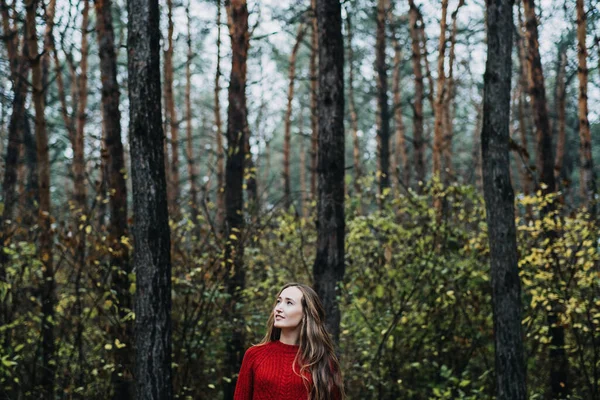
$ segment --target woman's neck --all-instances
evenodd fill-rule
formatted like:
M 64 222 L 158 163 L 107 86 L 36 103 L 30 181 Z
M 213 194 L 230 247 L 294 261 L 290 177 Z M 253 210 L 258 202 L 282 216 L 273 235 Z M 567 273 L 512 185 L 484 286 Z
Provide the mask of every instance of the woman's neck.
M 290 345 L 296 345 L 298 341 L 299 334 L 299 330 L 297 327 L 296 329 L 290 330 L 283 329 L 281 330 L 280 339 L 279 339 L 282 343 Z

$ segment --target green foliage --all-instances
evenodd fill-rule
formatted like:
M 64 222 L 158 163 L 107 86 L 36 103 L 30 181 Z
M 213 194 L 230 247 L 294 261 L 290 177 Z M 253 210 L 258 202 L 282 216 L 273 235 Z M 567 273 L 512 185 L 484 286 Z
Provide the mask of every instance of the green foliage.
M 386 192 L 384 209 L 374 209 L 373 191 L 347 199 L 346 276 L 340 288 L 341 321 L 340 354 L 349 399 L 492 399 L 494 395 L 494 346 L 488 241 L 483 201 L 472 187 L 452 185 L 444 188 L 437 181 L 423 187 L 423 194 Z M 565 211 L 556 197 L 519 197 L 517 227 L 523 297 L 523 332 L 528 365 L 528 383 L 531 399 L 544 397 L 548 394 L 550 337 L 548 314 L 556 315 L 559 326 L 564 326 L 573 400 L 589 398 L 600 383 L 593 378 L 600 375 L 596 352 L 600 339 L 600 317 L 598 233 L 586 210 Z M 105 228 L 91 217 L 78 216 L 79 226 L 57 226 L 55 252 L 57 302 L 53 322 L 56 334 L 57 397 L 79 394 L 86 398 L 105 398 L 111 391 L 111 373 L 128 373 L 114 362 L 116 352 L 134 345 L 111 336 L 109 327 L 116 323 L 133 325 L 134 313 L 120 304 L 110 282 L 112 248 Z M 235 377 L 224 376 L 225 340 L 236 321 L 225 321 L 219 316 L 229 300 L 224 284 L 224 244 L 213 233 L 208 216 L 183 212 L 179 221 L 171 221 L 173 248 L 172 276 L 173 366 L 174 387 L 178 398 L 207 399 L 221 398 L 222 383 Z M 315 220 L 301 218 L 293 208 L 260 216 L 260 223 L 248 222 L 247 229 L 226 240 L 245 242 L 246 285 L 243 308 L 247 347 L 261 340 L 276 293 L 283 284 L 290 281 L 311 282 L 316 240 Z M 0 299 L 10 322 L 0 327 L 0 383 L 5 392 L 32 398 L 40 397 L 33 379 L 39 379 L 41 317 L 40 285 L 43 273 L 29 232 L 16 230 L 3 249 L 7 257 L 6 278 L 0 285 Z M 75 252 L 79 229 L 86 234 L 86 253 L 84 267 L 79 269 Z M 130 273 L 130 293 L 135 294 L 135 273 Z M 121 242 L 131 250 L 131 238 L 121 238 Z M 554 210 L 542 219 L 541 210 Z M 77 339 L 78 329 L 82 329 L 81 346 Z M 441 212 L 430 205 L 440 202 Z

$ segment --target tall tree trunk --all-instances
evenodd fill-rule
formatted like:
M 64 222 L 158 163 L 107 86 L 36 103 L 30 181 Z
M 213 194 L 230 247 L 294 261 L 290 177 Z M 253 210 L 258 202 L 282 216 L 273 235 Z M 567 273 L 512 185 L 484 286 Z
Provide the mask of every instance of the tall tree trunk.
M 86 214 L 86 201 L 87 193 L 85 181 L 84 135 L 84 130 L 86 118 L 87 96 L 87 88 L 88 46 L 87 36 L 89 17 L 89 0 L 83 0 L 82 22 L 81 29 L 81 51 L 80 72 L 77 78 L 78 93 L 76 130 L 73 145 L 73 152 L 74 196 L 76 207 L 80 209 L 82 213 Z M 83 235 L 80 239 L 84 239 Z
M 216 213 L 216 223 L 217 232 L 221 233 L 225 228 L 226 209 L 225 208 L 225 173 L 224 158 L 223 137 L 219 96 L 220 92 L 220 78 L 221 74 L 220 65 L 221 59 L 220 55 L 221 43 L 221 15 L 222 5 L 221 0 L 217 0 L 217 65 L 215 77 L 214 102 L 214 107 L 216 131 L 216 146 L 217 168 Z
M 177 215 L 179 207 L 178 204 L 180 198 L 179 149 L 179 123 L 175 105 L 173 86 L 174 77 L 173 56 L 174 52 L 173 35 L 174 30 L 173 15 L 173 0 L 167 0 L 168 17 L 168 32 L 167 37 L 168 47 L 165 53 L 165 92 L 167 112 L 167 123 L 170 129 L 171 156 L 170 163 L 170 170 L 171 190 L 169 193 L 173 216 Z
M 594 199 L 596 188 L 593 165 L 591 135 L 588 114 L 587 90 L 588 82 L 587 54 L 586 39 L 586 27 L 587 17 L 584 8 L 584 0 L 576 0 L 577 16 L 578 61 L 578 77 L 579 81 L 578 100 L 579 133 L 580 141 L 580 187 L 583 204 L 587 205 L 590 209 L 592 216 L 596 216 L 596 207 Z
M 446 87 L 444 65 L 445 61 L 447 16 L 448 0 L 442 0 L 441 5 L 442 17 L 441 15 L 438 57 L 438 69 L 437 92 L 435 102 L 435 118 L 434 129 L 433 152 L 433 168 L 432 172 L 438 179 L 442 179 L 442 150 L 443 142 L 444 98 L 446 94 Z M 441 206 L 441 203 L 437 202 L 438 206 Z
M 403 120 L 402 111 L 401 77 L 400 75 L 402 56 L 402 50 L 396 34 L 395 23 L 392 23 L 392 39 L 394 50 L 394 64 L 393 77 L 392 81 L 394 102 L 395 140 L 395 146 L 394 157 L 392 157 L 393 162 L 392 175 L 394 182 L 393 186 L 398 187 L 401 181 L 404 187 L 410 186 L 410 167 L 406 145 L 405 132 L 405 128 Z
M 97 37 L 100 61 L 102 109 L 102 121 L 104 133 L 104 147 L 106 151 L 106 174 L 109 197 L 110 216 L 108 241 L 113 249 L 110 263 L 113 267 L 111 274 L 112 287 L 115 291 L 118 304 L 118 323 L 110 324 L 111 336 L 127 346 L 114 350 L 115 369 L 111 376 L 114 400 L 133 397 L 135 388 L 133 382 L 133 331 L 131 323 L 125 322 L 124 318 L 131 311 L 133 303 L 129 290 L 130 284 L 128 276 L 131 271 L 128 247 L 121 242 L 121 238 L 128 237 L 127 220 L 128 214 L 124 151 L 121 135 L 121 114 L 119 109 L 120 93 L 117 78 L 117 61 L 112 14 L 112 0 L 95 0 Z
M 427 36 L 425 30 L 425 24 L 423 16 L 419 9 L 417 7 L 417 13 L 419 22 L 419 26 L 417 30 L 420 42 L 421 56 L 424 62 L 425 70 L 425 77 L 427 78 L 428 86 L 428 91 L 426 94 L 430 104 L 432 113 L 435 114 L 434 87 L 434 81 L 431 73 L 431 69 L 429 64 L 427 43 L 428 41 Z
M 337 300 L 338 286 L 343 280 L 345 271 L 344 256 L 344 233 L 345 229 L 344 210 L 344 91 L 343 71 L 344 55 L 342 32 L 341 5 L 338 0 L 318 1 L 316 11 L 318 27 L 319 67 L 318 121 L 319 137 L 317 170 L 319 175 L 317 209 L 317 252 L 313 267 L 313 277 L 315 290 L 323 301 L 326 314 L 326 326 L 336 342 L 339 338 L 340 328 L 340 312 Z
M 353 167 L 354 171 L 353 178 L 353 184 L 354 190 L 358 195 L 362 192 L 359 182 L 359 180 L 362 176 L 360 148 L 360 143 L 358 135 L 358 120 L 354 96 L 354 69 L 353 64 L 354 60 L 354 56 L 352 44 L 352 32 L 351 13 L 347 11 L 346 14 L 347 29 L 348 49 L 348 88 L 349 110 L 351 122 L 351 129 L 353 141 Z
M 527 396 L 526 385 L 526 372 L 521 327 L 521 293 L 518 262 L 514 208 L 514 193 L 510 179 L 509 142 L 512 38 L 513 22 L 512 1 L 508 0 L 487 1 L 488 56 L 484 78 L 484 118 L 482 136 L 482 153 L 484 181 L 484 193 L 489 231 L 491 275 L 493 303 L 495 354 L 496 396 L 497 400 L 525 400 Z
M 543 193 L 549 193 L 555 191 L 554 168 L 554 161 L 550 126 L 542 66 L 539 51 L 539 45 L 537 23 L 534 0 L 523 0 L 524 14 L 526 23 L 527 39 L 528 64 L 530 71 L 529 75 L 530 77 L 529 87 L 533 108 L 533 113 L 536 130 L 536 139 L 537 143 L 536 154 L 536 164 L 540 179 L 540 183 L 547 185 Z
M 74 201 L 75 206 L 79 213 L 75 213 L 77 219 L 82 215 L 88 217 L 86 204 L 87 192 L 85 174 L 84 139 L 84 131 L 86 119 L 87 93 L 88 45 L 89 1 L 83 0 L 81 35 L 81 51 L 80 72 L 77 78 L 78 93 L 77 112 L 77 120 L 74 141 L 72 142 L 73 148 Z M 76 378 L 77 387 L 84 385 L 84 373 L 85 375 L 83 347 L 83 322 L 81 318 L 83 310 L 83 305 L 80 292 L 77 290 L 74 312 L 74 318 L 77 322 L 74 345 L 78 352 L 78 372 Z M 85 267 L 86 243 L 86 233 L 84 228 L 85 224 L 81 224 L 75 220 L 73 227 L 77 230 L 76 235 L 77 244 L 74 250 L 76 276 L 75 287 L 80 288 L 82 274 Z M 79 224 L 83 227 L 78 230 Z
M 232 325 L 226 343 L 227 365 L 224 376 L 232 379 L 223 381 L 224 399 L 229 400 L 233 398 L 236 380 L 234 376 L 239 371 L 244 349 L 244 319 L 239 306 L 242 301 L 242 293 L 245 287 L 245 272 L 243 262 L 244 248 L 242 238 L 244 226 L 244 211 L 243 192 L 244 172 L 246 165 L 246 146 L 247 122 L 246 89 L 247 58 L 249 45 L 248 12 L 246 0 L 232 0 L 226 4 L 232 51 L 232 63 L 228 95 L 229 103 L 228 109 L 227 132 L 228 145 L 225 180 L 226 200 L 226 235 L 227 241 L 225 250 L 226 284 L 227 292 L 231 296 L 225 311 L 225 319 L 236 322 Z
M 555 173 L 555 177 L 558 187 L 562 186 L 562 170 L 564 161 L 566 138 L 566 86 L 567 46 L 561 44 L 559 47 L 557 75 L 556 78 L 556 106 L 558 125 L 557 143 L 556 148 Z
M 413 71 L 415 79 L 415 90 L 413 106 L 413 136 L 415 177 L 419 186 L 417 186 L 418 190 L 425 181 L 424 146 L 425 147 L 423 131 L 423 78 L 421 56 L 418 21 L 419 12 L 413 0 L 409 0 L 410 11 L 409 12 L 409 25 L 412 43 L 412 57 Z
M 483 190 L 483 174 L 482 169 L 481 146 L 481 133 L 483 125 L 483 103 L 476 104 L 476 120 L 475 129 L 473 134 L 474 140 L 473 139 L 472 155 L 474 182 L 475 187 L 480 194 Z
M 250 144 L 250 127 L 247 118 L 247 109 L 246 112 L 246 120 L 244 124 L 245 128 L 244 133 L 245 159 L 244 168 L 244 178 L 248 200 L 247 207 L 253 223 L 256 224 L 259 222 L 259 215 L 260 207 L 257 189 L 256 170 Z
M 452 14 L 452 30 L 451 32 L 449 52 L 448 75 L 446 81 L 446 90 L 443 107 L 443 130 L 442 163 L 444 169 L 443 182 L 447 186 L 450 182 L 450 178 L 453 174 L 452 159 L 453 122 L 455 90 L 454 81 L 455 45 L 458 27 L 457 20 L 457 16 L 460 9 L 465 4 L 465 0 L 461 0 Z
M 157 0 L 129 0 L 128 5 L 128 63 L 130 118 L 129 132 L 131 151 L 133 201 L 135 220 L 133 227 L 134 247 L 134 267 L 136 271 L 135 322 L 136 354 L 136 386 L 138 399 L 169 400 L 173 398 L 171 364 L 171 275 L 170 236 L 164 164 L 162 119 L 161 114 L 159 5 Z
M 379 187 L 380 205 L 383 204 L 383 198 L 384 190 L 390 186 L 389 171 L 389 152 L 390 120 L 388 104 L 388 85 L 387 74 L 386 51 L 386 28 L 387 0 L 378 0 L 377 7 L 377 17 L 376 44 L 375 48 L 376 58 L 375 63 L 377 83 L 377 138 L 378 168 L 377 172 Z
M 22 54 L 18 53 L 17 33 L 12 26 L 9 13 L 9 7 L 5 0 L 0 0 L 0 9 L 3 31 L 2 39 L 6 46 L 9 59 L 13 92 L 12 108 L 8 128 L 8 141 L 4 163 L 4 172 L 2 189 L 3 193 L 4 210 L 1 217 L 2 225 L 0 229 L 2 233 L 2 244 L 7 238 L 8 231 L 5 229 L 4 222 L 12 220 L 17 197 L 16 189 L 20 147 L 25 118 L 25 107 L 28 87 L 27 78 L 30 69 L 29 56 L 27 49 L 27 41 L 23 41 Z M 3 269 L 6 260 L 6 254 L 0 251 L 0 258 Z M 25 30 L 28 28 L 25 21 Z M 3 270 L 0 274 L 4 275 Z
M 524 12 L 527 34 L 528 63 L 530 71 L 530 94 L 532 102 L 537 144 L 536 164 L 539 175 L 539 181 L 542 185 L 542 193 L 547 194 L 553 192 L 556 186 L 554 176 L 554 161 L 551 136 L 543 74 L 539 50 L 538 34 L 534 0 L 523 0 Z M 565 328 L 559 324 L 558 317 L 560 306 L 553 300 L 547 317 L 548 321 L 550 338 L 549 354 L 551 367 L 550 378 L 551 398 L 564 398 L 570 391 L 568 379 L 568 360 L 565 348 Z M 543 218 L 552 211 L 552 207 L 548 206 L 542 209 L 541 216 Z M 556 233 L 550 231 L 545 234 L 552 241 Z
M 190 184 L 190 197 L 189 201 L 192 212 L 192 217 L 195 225 L 199 222 L 197 221 L 198 209 L 198 202 L 197 175 L 193 150 L 192 129 L 191 91 L 191 66 L 193 57 L 191 30 L 190 1 L 186 8 L 187 30 L 187 41 L 188 49 L 186 65 L 186 91 L 185 95 L 186 113 L 186 132 L 187 146 L 186 150 L 188 177 Z
M 289 60 L 289 78 L 287 102 L 287 107 L 284 124 L 284 161 L 283 170 L 284 192 L 284 203 L 286 210 L 292 205 L 291 195 L 290 172 L 290 153 L 291 131 L 292 105 L 294 93 L 295 67 L 297 53 L 305 32 L 305 27 L 303 23 L 299 23 L 298 30 L 296 37 L 296 41 L 293 47 Z
M 25 0 L 26 12 L 27 38 L 32 74 L 32 95 L 35 112 L 35 123 L 36 143 L 38 152 L 39 178 L 39 210 L 38 214 L 39 240 L 39 257 L 44 266 L 43 271 L 43 280 L 41 284 L 42 306 L 42 366 L 41 381 L 42 389 L 45 398 L 53 397 L 55 376 L 55 350 L 53 321 L 54 317 L 54 306 L 56 302 L 53 261 L 52 256 L 52 240 L 50 198 L 50 167 L 48 147 L 48 137 L 46 129 L 44 91 L 42 84 L 42 73 L 41 58 L 38 53 L 38 40 L 36 32 L 36 13 L 38 4 L 38 0 Z
M 528 140 L 530 129 L 528 116 L 530 113 L 529 105 L 527 99 L 529 79 L 529 71 L 527 57 L 527 52 L 522 25 L 522 14 L 519 6 L 519 14 L 518 18 L 519 24 L 517 31 L 516 41 L 518 58 L 519 60 L 518 74 L 519 79 L 518 84 L 519 88 L 518 107 L 519 130 L 521 142 L 521 149 L 520 156 L 523 160 L 520 160 L 524 174 L 522 181 L 522 190 L 525 195 L 529 195 L 534 189 L 534 177 L 531 172 L 532 168 L 529 150 L 529 140 Z M 527 207 L 527 215 L 531 215 L 531 207 Z
M 300 157 L 300 164 L 299 166 L 301 194 L 301 214 L 303 218 L 308 219 L 307 195 L 306 174 L 306 157 L 304 131 L 304 106 L 301 104 L 299 119 L 299 130 L 298 134 Z
M 311 92 L 311 142 L 311 164 L 310 168 L 311 174 L 310 190 L 312 200 L 317 199 L 317 179 L 318 173 L 317 169 L 318 143 L 318 112 L 317 108 L 318 84 L 319 81 L 317 76 L 319 47 L 318 36 L 317 16 L 316 15 L 317 0 L 311 0 L 312 18 L 311 43 L 310 68 Z

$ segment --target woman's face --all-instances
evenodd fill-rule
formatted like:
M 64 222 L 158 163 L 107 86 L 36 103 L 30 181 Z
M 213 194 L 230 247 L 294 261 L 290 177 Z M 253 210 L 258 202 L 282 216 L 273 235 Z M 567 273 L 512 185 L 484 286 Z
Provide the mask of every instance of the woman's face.
M 292 286 L 283 290 L 277 299 L 274 311 L 274 327 L 284 329 L 294 329 L 299 326 L 303 316 L 303 310 L 301 301 L 302 299 L 302 292 L 296 287 Z

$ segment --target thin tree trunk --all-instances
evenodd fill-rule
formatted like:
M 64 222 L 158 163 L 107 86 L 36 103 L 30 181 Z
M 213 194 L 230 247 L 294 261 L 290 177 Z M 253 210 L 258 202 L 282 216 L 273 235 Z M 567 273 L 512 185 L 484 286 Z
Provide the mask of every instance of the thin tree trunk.
M 319 82 L 317 74 L 319 49 L 318 34 L 317 18 L 316 14 L 317 0 L 311 0 L 312 18 L 311 45 L 310 65 L 311 95 L 311 165 L 310 169 L 311 173 L 310 191 L 312 200 L 317 199 L 317 178 L 318 174 L 317 167 L 318 145 L 318 112 L 317 108 L 318 84 Z
M 318 120 L 319 134 L 318 171 L 319 175 L 317 209 L 318 228 L 317 233 L 317 251 L 313 267 L 313 279 L 315 289 L 322 299 L 326 315 L 326 326 L 336 342 L 339 340 L 340 328 L 340 313 L 337 297 L 339 295 L 338 286 L 343 280 L 345 270 L 344 255 L 344 233 L 345 229 L 344 210 L 344 92 L 343 70 L 344 56 L 342 30 L 341 6 L 339 0 L 317 1 L 316 13 L 318 25 L 319 69 Z
M 489 231 L 491 275 L 493 303 L 495 354 L 496 396 L 497 400 L 525 400 L 527 396 L 525 363 L 521 327 L 521 293 L 518 262 L 514 208 L 514 194 L 510 179 L 509 142 L 512 38 L 513 23 L 512 0 L 501 0 L 487 3 L 488 49 L 488 56 L 484 78 L 484 118 L 482 136 L 482 151 L 484 182 L 484 193 Z
M 420 24 L 418 30 L 417 30 L 419 37 L 421 49 L 421 56 L 424 62 L 425 66 L 425 77 L 427 78 L 428 86 L 429 90 L 426 95 L 429 101 L 431 107 L 432 113 L 435 113 L 435 102 L 434 83 L 429 63 L 428 54 L 427 44 L 428 40 L 425 30 L 425 25 L 423 15 L 417 7 L 417 13 Z
M 168 28 L 167 39 L 168 47 L 165 53 L 165 92 L 167 112 L 167 122 L 170 128 L 170 139 L 171 149 L 170 170 L 171 190 L 169 193 L 171 210 L 174 216 L 178 213 L 178 202 L 180 198 L 179 153 L 179 123 L 175 103 L 173 87 L 174 80 L 173 57 L 174 52 L 173 35 L 174 28 L 173 17 L 173 0 L 167 0 L 168 17 Z
M 220 90 L 220 78 L 221 74 L 220 65 L 221 59 L 220 55 L 221 43 L 221 11 L 222 7 L 221 0 L 217 0 L 217 65 L 215 77 L 214 102 L 214 107 L 216 131 L 216 139 L 217 173 L 216 208 L 216 225 L 218 233 L 222 232 L 225 228 L 226 209 L 225 208 L 225 173 L 224 158 L 223 137 L 219 96 Z
M 46 129 L 44 91 L 42 84 L 42 71 L 41 58 L 38 53 L 38 40 L 36 32 L 36 23 L 35 18 L 38 4 L 38 0 L 25 0 L 26 12 L 27 38 L 32 74 L 32 95 L 35 112 L 35 123 L 36 143 L 38 152 L 39 178 L 39 211 L 38 216 L 39 236 L 39 259 L 44 264 L 43 273 L 43 280 L 41 284 L 42 304 L 42 365 L 41 380 L 42 390 L 45 398 L 53 398 L 55 375 L 55 350 L 53 321 L 54 317 L 54 306 L 56 302 L 53 261 L 52 256 L 52 239 L 50 199 L 50 167 L 48 147 L 48 137 Z
M 379 186 L 379 193 L 380 205 L 383 205 L 383 196 L 385 189 L 390 187 L 389 170 L 389 164 L 390 120 L 388 104 L 388 85 L 386 55 L 386 26 L 387 0 L 378 0 L 377 7 L 377 18 L 376 41 L 375 51 L 376 57 L 375 63 L 377 83 L 377 116 L 376 120 L 377 128 L 377 149 L 378 167 L 377 174 Z
M 527 100 L 528 87 L 529 83 L 529 69 L 528 65 L 526 44 L 524 39 L 525 33 L 523 29 L 524 24 L 522 20 L 521 8 L 518 7 L 519 14 L 518 19 L 519 23 L 518 34 L 516 38 L 517 52 L 519 60 L 519 79 L 518 83 L 519 87 L 518 110 L 519 130 L 522 149 L 520 163 L 526 174 L 522 182 L 522 190 L 525 195 L 529 195 L 534 189 L 534 177 L 532 174 L 532 168 L 529 150 L 529 135 L 531 131 L 530 120 L 531 109 Z M 527 206 L 527 215 L 531 216 L 531 207 Z
M 4 173 L 2 189 L 3 193 L 4 210 L 1 217 L 2 243 L 6 240 L 7 231 L 4 225 L 5 221 L 12 220 L 17 197 L 16 189 L 19 158 L 19 151 L 22 134 L 24 128 L 25 112 L 25 107 L 27 96 L 27 77 L 30 69 L 29 56 L 27 49 L 27 41 L 23 42 L 22 54 L 18 55 L 17 40 L 17 35 L 10 22 L 9 7 L 4 0 L 0 0 L 0 10 L 2 18 L 3 32 L 2 38 L 7 48 L 13 85 L 13 92 L 12 109 L 8 127 L 8 141 L 4 165 Z M 0 252 L 3 268 L 6 256 L 4 252 Z M 24 29 L 27 28 L 26 21 Z
M 414 150 L 413 154 L 414 158 L 415 177 L 416 177 L 418 191 L 425 180 L 424 147 L 425 147 L 423 131 L 423 89 L 424 91 L 422 68 L 420 42 L 418 30 L 418 20 L 419 12 L 413 0 L 409 0 L 410 11 L 409 12 L 409 25 L 412 42 L 412 57 L 413 71 L 415 79 L 415 90 L 413 106 L 413 142 Z
M 480 194 L 483 190 L 483 174 L 482 169 L 481 146 L 481 133 L 483 125 L 483 104 L 479 103 L 476 107 L 476 119 L 475 130 L 473 134 L 474 140 L 473 139 L 472 155 L 473 167 L 474 183 L 477 190 Z
M 579 132 L 580 142 L 580 187 L 583 204 L 587 205 L 590 209 L 592 216 L 596 216 L 596 208 L 594 200 L 596 189 L 593 166 L 591 135 L 588 113 L 587 89 L 588 83 L 587 53 L 586 40 L 586 27 L 587 17 L 584 8 L 584 4 L 583 0 L 576 0 L 577 16 L 578 59 L 578 76 L 579 80 L 578 101 Z
M 434 176 L 441 180 L 442 178 L 442 150 L 443 142 L 444 98 L 446 94 L 446 87 L 444 65 L 445 61 L 447 16 L 448 0 L 442 0 L 441 5 L 441 14 L 440 31 L 438 55 L 438 71 L 437 90 L 435 102 L 435 110 L 434 114 L 435 118 L 434 129 L 433 152 L 433 168 L 432 172 Z M 435 204 L 441 206 L 440 201 Z
M 455 94 L 454 77 L 455 49 L 457 32 L 458 27 L 457 20 L 457 16 L 460 9 L 465 4 L 465 0 L 460 0 L 455 10 L 452 14 L 452 28 L 450 40 L 449 57 L 449 66 L 448 75 L 446 81 L 446 91 L 444 99 L 443 114 L 443 129 L 442 164 L 445 171 L 443 175 L 443 181 L 444 185 L 450 184 L 450 178 L 453 174 L 452 157 L 452 152 L 454 105 Z
M 567 46 L 559 45 L 558 66 L 556 80 L 556 103 L 558 127 L 555 167 L 555 178 L 558 185 L 561 186 L 563 165 L 564 161 L 566 137 L 566 84 Z
M 306 173 L 306 157 L 304 131 L 304 107 L 301 103 L 298 127 L 299 126 L 298 138 L 299 142 L 300 158 L 299 162 L 300 162 L 299 168 L 300 172 L 301 202 L 300 209 L 301 207 L 301 214 L 306 220 L 308 217 L 307 196 Z
M 542 66 L 539 51 L 539 47 L 537 23 L 534 0 L 523 0 L 525 18 L 526 24 L 527 40 L 528 63 L 530 71 L 530 78 L 529 87 L 533 108 L 533 113 L 536 130 L 537 148 L 536 154 L 537 160 L 536 164 L 540 179 L 540 183 L 546 184 L 543 193 L 549 193 L 555 191 L 554 168 L 554 161 L 550 126 Z
M 192 217 L 195 225 L 199 222 L 197 221 L 198 209 L 198 203 L 197 174 L 195 165 L 196 161 L 194 157 L 192 135 L 192 121 L 191 98 L 191 66 L 193 58 L 191 31 L 190 2 L 188 2 L 188 6 L 186 7 L 187 29 L 187 41 L 188 49 L 186 67 L 186 91 L 185 95 L 186 111 L 186 130 L 187 146 L 186 150 L 187 160 L 188 177 L 190 184 L 190 197 L 189 201 L 192 212 Z
M 243 262 L 244 247 L 242 237 L 244 226 L 244 213 L 243 190 L 244 175 L 246 164 L 247 126 L 246 87 L 247 58 L 249 45 L 248 12 L 246 0 L 232 0 L 226 4 L 232 51 L 232 63 L 228 95 L 229 101 L 227 127 L 228 146 L 225 178 L 226 198 L 226 235 L 227 241 L 225 251 L 226 285 L 227 291 L 230 296 L 225 312 L 225 318 L 230 321 L 235 321 L 226 340 L 226 349 L 227 365 L 224 376 L 232 379 L 223 381 L 224 400 L 232 400 L 236 381 L 235 374 L 239 371 L 244 349 L 244 318 L 238 305 L 242 302 L 242 294 L 245 287 L 245 272 Z
M 403 187 L 409 187 L 410 183 L 410 168 L 406 144 L 405 133 L 405 128 L 402 113 L 402 107 L 401 78 L 400 74 L 402 57 L 402 51 L 397 37 L 394 23 L 392 23 L 392 40 L 394 51 L 393 89 L 394 103 L 395 137 L 395 154 L 392 158 L 393 162 L 392 174 L 394 183 L 392 186 L 398 187 L 401 181 Z
M 526 23 L 528 59 L 530 82 L 529 86 L 533 109 L 533 113 L 536 130 L 536 139 L 537 143 L 536 150 L 536 166 L 540 178 L 539 182 L 543 193 L 547 194 L 555 191 L 554 162 L 550 127 L 542 67 L 539 50 L 537 23 L 534 0 L 523 0 L 524 14 Z M 549 329 L 550 340 L 549 353 L 551 369 L 549 378 L 551 391 L 550 398 L 564 398 L 570 391 L 568 379 L 568 360 L 565 348 L 565 329 L 558 322 L 558 315 L 561 306 L 552 300 L 550 310 L 547 317 Z M 542 220 L 554 208 L 550 205 L 543 208 L 541 212 Z M 545 234 L 552 243 L 554 236 L 554 232 L 550 231 Z
M 118 317 L 121 322 L 110 325 L 111 336 L 123 343 L 126 347 L 114 349 L 115 370 L 111 375 L 113 390 L 113 400 L 133 397 L 135 388 L 133 382 L 133 325 L 124 321 L 125 316 L 131 311 L 133 303 L 129 290 L 130 282 L 128 277 L 131 270 L 128 247 L 122 244 L 121 238 L 128 238 L 127 221 L 128 214 L 127 197 L 127 188 L 125 178 L 125 169 L 124 150 L 121 135 L 121 114 L 119 108 L 120 93 L 117 78 L 117 61 L 112 14 L 112 0 L 95 0 L 97 37 L 100 61 L 100 71 L 102 87 L 102 121 L 104 133 L 104 145 L 106 152 L 106 176 L 109 195 L 110 216 L 108 241 L 113 249 L 111 256 L 112 274 L 111 272 L 112 287 L 115 291 L 118 304 Z
M 162 118 L 161 114 L 159 9 L 158 0 L 128 0 L 128 64 L 130 119 L 129 132 L 131 151 L 133 201 L 135 220 L 133 227 L 134 247 L 134 266 L 136 271 L 135 324 L 136 352 L 136 386 L 138 399 L 169 400 L 173 398 L 171 364 L 171 278 L 170 235 L 164 164 Z
M 349 110 L 351 122 L 351 129 L 353 141 L 353 167 L 354 171 L 353 178 L 353 186 L 356 194 L 360 194 L 362 191 L 358 180 L 362 177 L 362 172 L 360 150 L 360 143 L 358 135 L 358 120 L 354 96 L 354 69 L 353 64 L 354 60 L 354 56 L 352 44 L 352 31 L 351 14 L 350 12 L 346 12 L 348 47 L 348 69 L 349 73 L 348 78 L 348 88 Z
M 299 23 L 298 30 L 296 37 L 296 41 L 293 47 L 289 60 L 289 78 L 287 102 L 287 109 L 284 124 L 284 145 L 283 170 L 284 192 L 284 204 L 287 211 L 292 203 L 291 195 L 290 172 L 290 152 L 291 130 L 292 105 L 294 93 L 295 67 L 297 53 L 305 32 L 305 27 L 303 23 Z
M 85 215 L 86 211 L 86 201 L 87 193 L 85 181 L 84 135 L 84 130 L 86 118 L 87 96 L 87 91 L 88 43 L 87 36 L 89 17 L 89 0 L 83 0 L 82 22 L 81 29 L 81 51 L 80 72 L 77 78 L 78 90 L 77 116 L 76 131 L 75 139 L 73 143 L 73 150 L 74 154 L 73 158 L 74 188 L 75 188 L 74 197 L 76 205 Z

